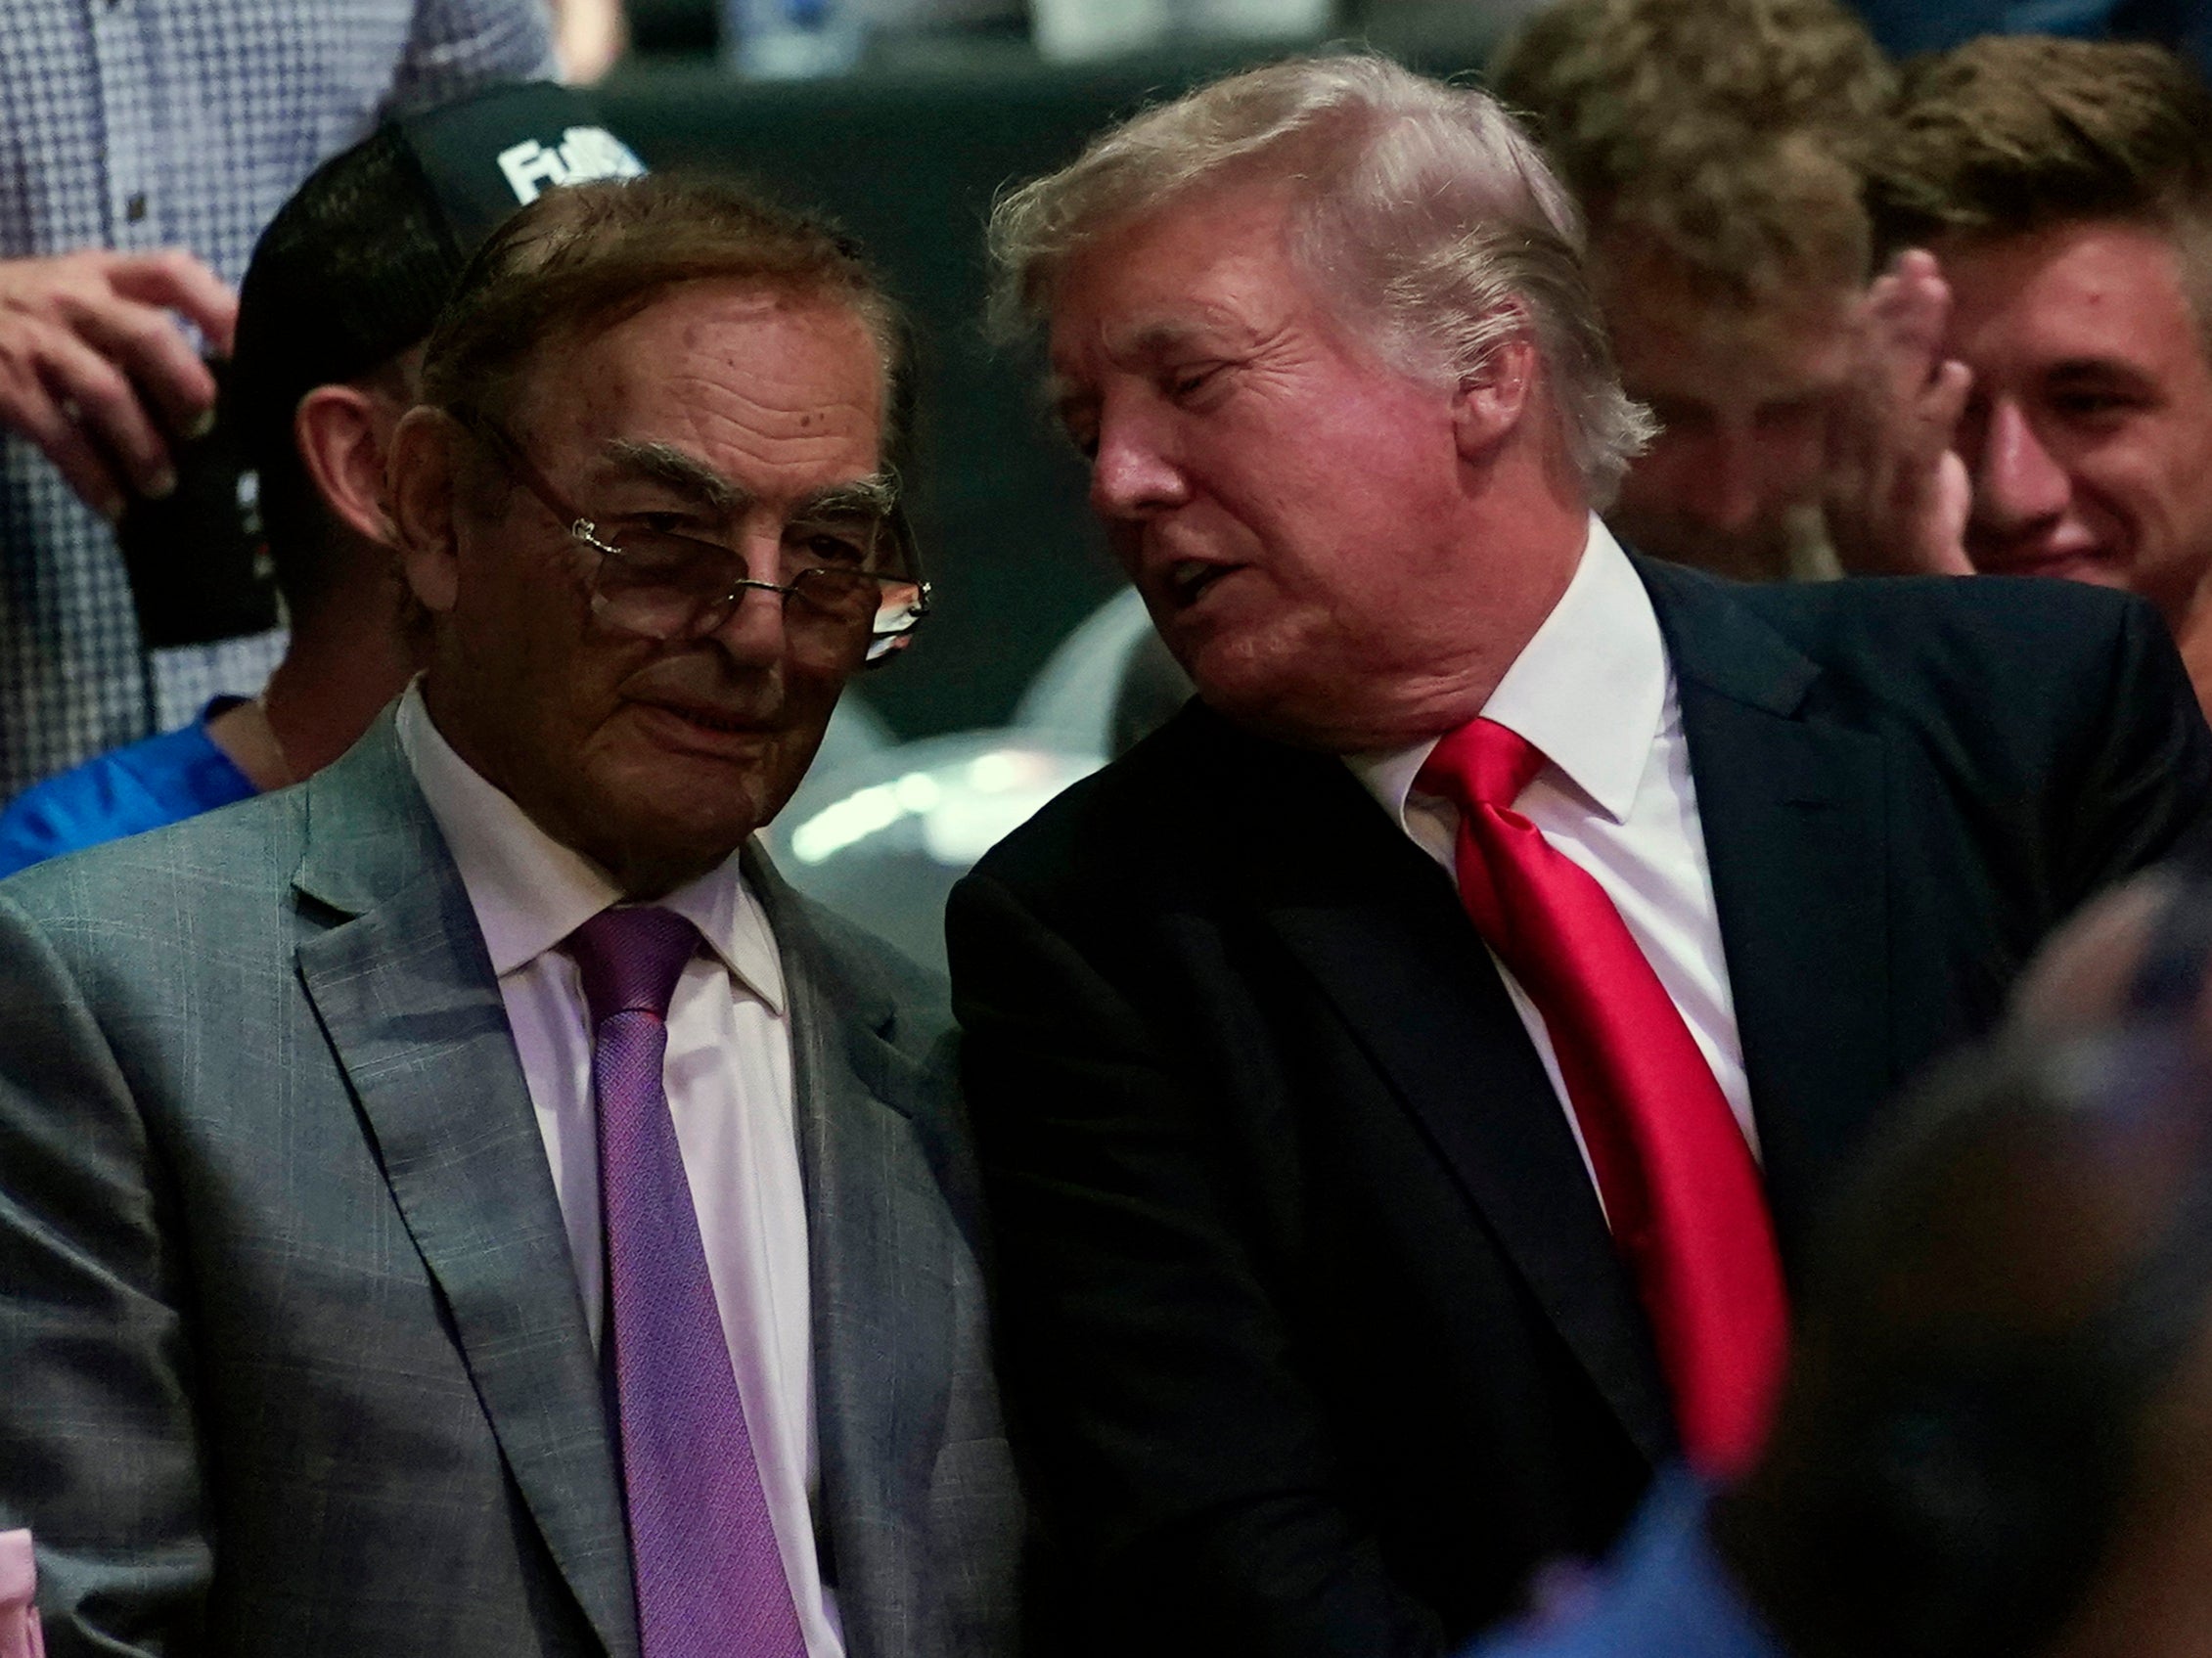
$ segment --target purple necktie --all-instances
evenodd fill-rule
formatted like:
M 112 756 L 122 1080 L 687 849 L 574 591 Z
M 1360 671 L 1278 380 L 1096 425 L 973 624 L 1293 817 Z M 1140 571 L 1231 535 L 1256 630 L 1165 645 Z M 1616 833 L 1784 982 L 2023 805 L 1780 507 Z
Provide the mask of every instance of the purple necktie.
M 643 1658 L 805 1658 L 805 1644 L 778 1548 L 708 1273 L 696 1212 L 664 1090 L 667 1009 L 675 985 L 700 941 L 692 922 L 665 909 L 606 910 L 572 933 L 564 946 L 578 965 L 594 1030 L 593 1063 L 609 1289 L 605 1349 L 610 1349 Z

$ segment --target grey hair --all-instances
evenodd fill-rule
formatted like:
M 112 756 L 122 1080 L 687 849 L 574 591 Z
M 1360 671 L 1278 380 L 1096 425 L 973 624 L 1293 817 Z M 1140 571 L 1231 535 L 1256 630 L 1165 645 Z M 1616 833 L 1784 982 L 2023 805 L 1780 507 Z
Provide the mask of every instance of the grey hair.
M 1628 464 L 1656 430 L 1648 412 L 1622 391 L 1604 328 L 1586 281 L 1582 217 L 1526 134 L 1487 93 L 1424 78 L 1377 55 L 1351 53 L 1293 60 L 1225 77 L 1100 134 L 1071 165 L 1001 195 L 991 214 L 992 322 L 1002 337 L 1017 334 L 1049 313 L 1057 281 L 1068 261 L 1107 229 L 1158 211 L 1192 189 L 1244 179 L 1290 182 L 1295 191 L 1290 252 L 1305 274 L 1337 298 L 1389 365 L 1417 379 L 1459 381 L 1475 373 L 1503 340 L 1525 335 L 1546 363 L 1568 455 L 1594 507 L 1608 506 Z

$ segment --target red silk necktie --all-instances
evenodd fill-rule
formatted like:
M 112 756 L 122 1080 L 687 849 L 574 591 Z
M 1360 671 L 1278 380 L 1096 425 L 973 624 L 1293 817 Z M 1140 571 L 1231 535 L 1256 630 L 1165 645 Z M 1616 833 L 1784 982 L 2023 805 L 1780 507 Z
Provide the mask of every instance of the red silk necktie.
M 1463 902 L 1476 927 L 1542 1013 L 1595 1172 L 1616 1246 L 1627 1263 L 1652 1326 L 1686 1453 L 1705 1472 L 1724 1475 L 1747 1464 L 1763 1437 L 1786 1354 L 1787 1309 L 1770 1215 L 1750 1148 L 1689 1027 L 1598 880 L 1553 846 L 1512 805 L 1542 765 L 1544 756 L 1516 733 L 1479 718 L 1443 739 L 1420 773 L 1418 786 L 1459 807 L 1456 867 Z

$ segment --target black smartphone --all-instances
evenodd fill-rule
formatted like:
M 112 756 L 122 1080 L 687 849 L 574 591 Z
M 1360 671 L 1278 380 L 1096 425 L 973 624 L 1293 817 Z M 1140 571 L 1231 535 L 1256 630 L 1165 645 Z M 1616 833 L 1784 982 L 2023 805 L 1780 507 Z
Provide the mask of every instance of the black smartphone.
M 280 605 L 257 506 L 257 482 L 232 426 L 223 418 L 224 398 L 218 393 L 216 425 L 205 435 L 190 441 L 169 439 L 179 485 L 161 500 L 133 499 L 116 531 L 143 641 L 148 650 L 198 645 L 265 632 L 279 624 Z M 221 388 L 228 364 L 211 358 L 207 364 Z

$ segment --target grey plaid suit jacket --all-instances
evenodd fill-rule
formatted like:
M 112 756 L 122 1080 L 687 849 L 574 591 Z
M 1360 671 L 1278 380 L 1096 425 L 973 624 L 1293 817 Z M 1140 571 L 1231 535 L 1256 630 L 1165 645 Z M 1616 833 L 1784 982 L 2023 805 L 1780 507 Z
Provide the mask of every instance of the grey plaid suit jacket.
M 493 973 L 461 882 L 385 715 L 351 753 L 302 787 L 32 870 L 0 887 L 0 1529 L 34 1528 L 52 1658 L 77 1654 L 635 1655 L 638 1639 L 616 1466 L 550 1174 Z M 816 1522 L 853 1658 L 994 1654 L 1013 1647 L 1019 1509 L 989 1366 L 971 1152 L 941 1054 L 944 1014 L 927 978 L 796 896 L 754 861 L 789 976 L 813 1279 L 821 1481 Z

